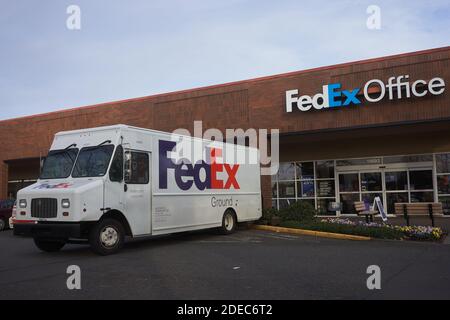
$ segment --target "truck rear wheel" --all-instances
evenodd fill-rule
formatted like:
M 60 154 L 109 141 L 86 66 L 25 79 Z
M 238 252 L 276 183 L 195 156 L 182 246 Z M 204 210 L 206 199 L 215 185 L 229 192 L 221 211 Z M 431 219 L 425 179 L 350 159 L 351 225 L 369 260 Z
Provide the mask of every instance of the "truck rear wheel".
M 34 242 L 37 247 L 41 250 L 47 252 L 55 252 L 60 250 L 65 245 L 65 241 L 59 240 L 45 240 L 37 238 L 34 238 Z
M 89 238 L 89 242 L 92 250 L 96 253 L 102 255 L 108 255 L 113 254 L 119 251 L 123 246 L 125 237 L 125 233 L 124 228 L 120 222 L 114 219 L 107 218 L 99 221 L 90 231 Z
M 236 217 L 233 211 L 229 209 L 227 209 L 224 213 L 222 221 L 222 226 L 220 230 L 222 234 L 226 234 L 225 235 L 233 233 L 235 231 L 237 222 Z

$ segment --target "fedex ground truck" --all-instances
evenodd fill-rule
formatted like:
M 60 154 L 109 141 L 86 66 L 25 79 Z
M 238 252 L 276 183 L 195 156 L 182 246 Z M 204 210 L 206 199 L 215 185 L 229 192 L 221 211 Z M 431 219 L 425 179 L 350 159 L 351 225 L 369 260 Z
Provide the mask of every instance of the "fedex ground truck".
M 255 148 L 123 125 L 110 126 L 57 133 L 41 169 L 40 177 L 36 183 L 18 191 L 14 235 L 32 237 L 37 247 L 44 251 L 58 251 L 67 243 L 88 242 L 95 252 L 102 255 L 116 253 L 123 245 L 126 237 L 137 237 L 152 236 L 218 227 L 223 234 L 233 233 L 237 223 L 258 220 L 261 216 L 261 199 L 259 153 Z

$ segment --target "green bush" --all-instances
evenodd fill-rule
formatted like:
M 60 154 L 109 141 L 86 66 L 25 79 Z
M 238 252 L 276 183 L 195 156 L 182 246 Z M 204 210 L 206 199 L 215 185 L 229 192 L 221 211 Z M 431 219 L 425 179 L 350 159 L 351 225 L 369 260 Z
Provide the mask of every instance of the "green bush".
M 295 202 L 288 207 L 280 210 L 279 215 L 282 221 L 310 221 L 314 219 L 316 214 L 316 210 L 312 204 L 306 201 L 300 201 Z
M 277 216 L 278 214 L 278 210 L 274 208 L 269 208 L 267 209 L 263 209 L 262 213 L 261 222 L 264 223 L 271 224 L 273 217 Z

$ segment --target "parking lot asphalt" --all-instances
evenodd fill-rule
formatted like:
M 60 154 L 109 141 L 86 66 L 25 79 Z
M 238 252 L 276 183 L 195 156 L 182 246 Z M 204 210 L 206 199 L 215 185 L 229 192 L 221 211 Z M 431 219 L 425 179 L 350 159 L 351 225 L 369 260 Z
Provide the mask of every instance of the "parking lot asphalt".
M 42 253 L 35 247 L 32 239 L 12 236 L 12 231 L 0 232 L 0 299 L 237 299 L 450 299 L 450 245 L 445 244 L 375 240 L 369 241 L 337 240 L 242 229 L 232 235 L 224 236 L 208 231 L 168 236 L 161 238 L 129 241 L 119 254 L 105 257 L 94 255 L 86 245 L 67 245 L 58 253 Z M 68 290 L 66 284 L 68 275 L 66 271 L 69 264 L 81 267 L 81 290 Z M 381 290 L 369 290 L 365 283 L 370 274 L 366 273 L 368 265 L 378 265 L 381 269 Z

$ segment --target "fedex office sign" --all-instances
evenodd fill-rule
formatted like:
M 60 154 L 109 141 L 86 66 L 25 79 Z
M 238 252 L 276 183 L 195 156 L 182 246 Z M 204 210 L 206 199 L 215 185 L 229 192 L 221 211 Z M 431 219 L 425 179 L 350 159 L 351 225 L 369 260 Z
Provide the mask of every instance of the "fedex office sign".
M 190 190 L 194 184 L 196 188 L 200 190 L 211 189 L 240 189 L 236 176 L 239 168 L 239 164 L 232 165 L 224 163 L 219 163 L 219 160 L 222 156 L 222 148 L 211 148 L 207 149 L 210 160 L 209 163 L 202 160 L 194 164 L 187 159 L 182 159 L 177 161 L 169 156 L 178 143 L 173 141 L 159 140 L 159 189 L 167 189 L 169 176 L 169 171 L 173 171 L 173 175 L 176 185 L 182 190 Z M 222 179 L 218 175 L 222 173 Z M 223 179 L 224 175 L 227 179 Z
M 318 93 L 313 96 L 305 95 L 299 95 L 299 90 L 290 90 L 286 91 L 286 112 L 292 112 L 295 105 L 301 111 L 308 111 L 312 109 L 317 109 L 317 110 L 363 104 L 362 100 L 372 103 L 379 102 L 387 96 L 389 100 L 416 97 L 423 97 L 428 94 L 435 95 L 441 95 L 445 90 L 445 82 L 443 78 L 435 77 L 429 81 L 421 80 L 409 81 L 409 75 L 403 75 L 396 77 L 390 77 L 385 84 L 381 79 L 373 79 L 367 82 L 363 86 L 343 91 L 341 83 L 333 83 L 322 86 L 322 92 Z

